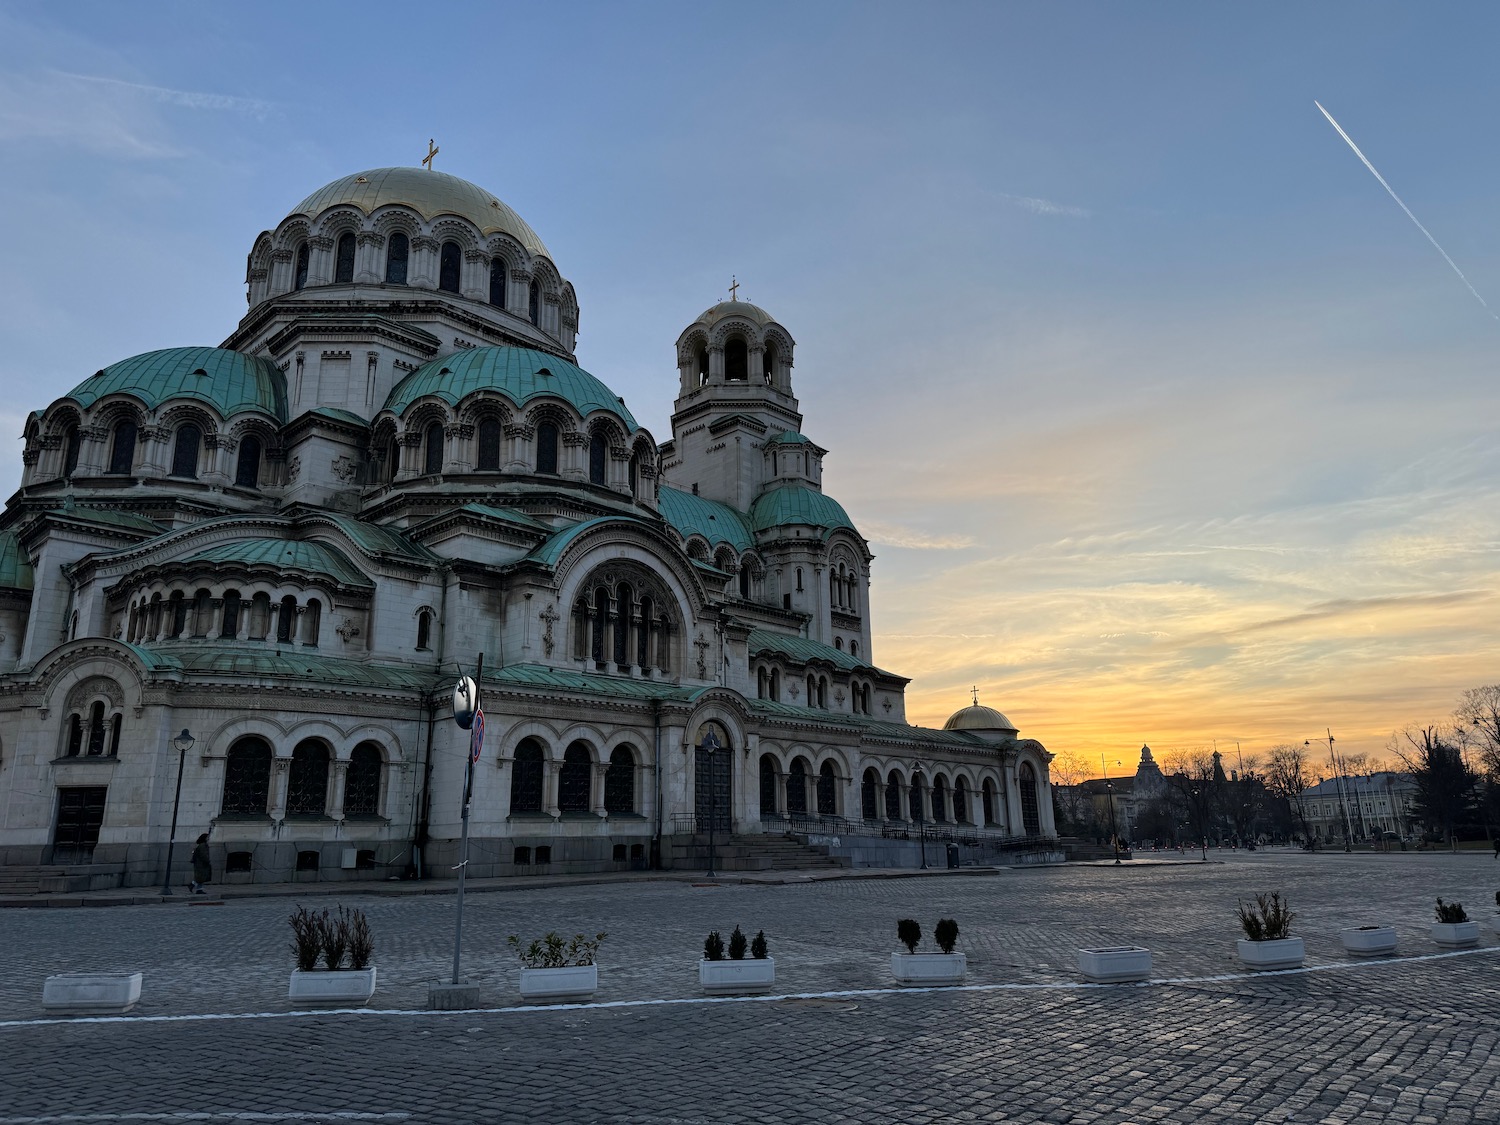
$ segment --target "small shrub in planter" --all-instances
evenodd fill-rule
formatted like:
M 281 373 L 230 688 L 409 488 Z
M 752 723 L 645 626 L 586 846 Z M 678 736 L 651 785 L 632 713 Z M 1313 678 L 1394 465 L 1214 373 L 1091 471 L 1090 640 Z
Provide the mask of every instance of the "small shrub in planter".
M 1470 920 L 1461 903 L 1446 903 L 1438 897 L 1435 908 L 1436 921 L 1431 924 L 1431 932 L 1434 942 L 1440 946 L 1451 948 L 1461 948 L 1476 945 L 1478 940 L 1478 923 Z
M 597 989 L 597 952 L 607 934 L 599 931 L 592 939 L 581 933 L 567 940 L 555 932 L 550 932 L 540 939 L 536 939 L 524 946 L 518 936 L 510 935 L 507 942 L 523 964 L 520 976 L 520 991 L 524 999 L 547 1000 L 567 1000 L 588 999 Z
M 1305 958 L 1302 938 L 1290 936 L 1290 928 L 1295 915 L 1277 891 L 1267 895 L 1256 895 L 1254 907 L 1248 907 L 1242 902 L 1238 904 L 1237 916 L 1246 937 L 1238 942 L 1238 950 L 1241 961 L 1252 970 L 1263 971 L 1299 968 Z
M 288 918 L 293 934 L 292 948 L 296 966 L 289 986 L 288 999 L 314 1004 L 365 1003 L 374 993 L 377 971 L 370 961 L 373 955 L 373 939 L 367 920 L 362 911 L 339 906 L 336 916 L 326 910 L 315 912 L 301 906 Z M 347 955 L 351 968 L 342 968 Z M 322 971 L 317 970 L 320 959 L 324 967 Z
M 704 943 L 704 959 L 708 961 L 723 961 L 725 954 L 724 943 L 718 931 L 716 930 L 710 932 Z
M 728 960 L 723 959 L 725 947 L 721 940 L 711 949 L 711 944 L 719 937 L 716 930 L 705 943 L 705 957 L 699 964 L 700 985 L 708 995 L 760 994 L 770 991 L 775 981 L 775 960 L 768 955 L 768 946 L 763 931 L 758 932 L 753 942 L 748 941 L 740 928 L 736 925 L 728 944 Z M 746 960 L 747 950 L 753 955 Z
M 906 947 L 907 953 L 896 952 L 891 955 L 892 976 L 901 984 L 940 985 L 960 983 L 966 974 L 966 955 L 952 951 L 958 936 L 958 924 L 952 919 L 941 919 L 935 928 L 935 939 L 942 953 L 916 953 L 921 940 L 921 927 L 914 919 L 900 919 L 897 924 L 897 938 Z

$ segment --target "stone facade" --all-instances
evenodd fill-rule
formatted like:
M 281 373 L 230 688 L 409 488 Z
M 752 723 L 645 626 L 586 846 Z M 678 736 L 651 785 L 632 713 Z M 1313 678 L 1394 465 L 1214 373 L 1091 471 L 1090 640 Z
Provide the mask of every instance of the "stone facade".
M 905 723 L 905 679 L 873 664 L 868 543 L 821 486 L 822 449 L 801 434 L 790 333 L 761 308 L 731 300 L 705 311 L 680 336 L 672 439 L 659 444 L 605 385 L 574 363 L 578 302 L 534 232 L 487 191 L 442 173 L 384 168 L 323 187 L 253 245 L 247 268 L 249 311 L 223 345 L 148 352 L 101 370 L 26 422 L 23 482 L 0 526 L 0 863 L 75 864 L 134 886 L 159 880 L 175 805 L 179 846 L 209 831 L 216 872 L 229 881 L 452 875 L 469 736 L 451 722 L 449 687 L 482 658 L 487 731 L 473 781 L 471 874 L 610 869 L 671 861 L 673 841 L 715 825 L 742 835 L 822 823 L 847 835 L 903 835 L 919 816 L 980 838 L 1055 835 L 1044 747 L 968 707 L 939 732 Z

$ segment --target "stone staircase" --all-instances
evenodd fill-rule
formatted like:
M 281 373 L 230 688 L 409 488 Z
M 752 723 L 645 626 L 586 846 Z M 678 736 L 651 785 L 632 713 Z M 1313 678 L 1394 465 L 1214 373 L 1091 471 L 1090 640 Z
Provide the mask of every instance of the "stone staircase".
M 767 835 L 718 837 L 714 845 L 714 862 L 717 870 L 741 872 L 770 871 L 793 871 L 842 868 L 850 866 L 847 859 L 830 856 L 826 846 L 807 844 L 790 837 Z M 709 857 L 709 838 L 705 833 L 690 836 L 682 835 L 672 837 L 672 867 L 677 870 L 698 868 L 707 869 Z
M 115 888 L 121 886 L 121 872 L 112 866 L 95 865 L 62 866 L 50 865 L 15 865 L 0 867 L 0 896 L 18 896 L 42 894 L 64 894 Z

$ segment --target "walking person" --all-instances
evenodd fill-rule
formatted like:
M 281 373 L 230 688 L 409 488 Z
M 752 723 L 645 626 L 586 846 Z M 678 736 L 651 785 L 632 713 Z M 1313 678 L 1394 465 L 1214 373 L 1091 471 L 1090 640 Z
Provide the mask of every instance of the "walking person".
M 212 871 L 208 839 L 208 833 L 199 836 L 191 856 L 192 870 L 191 892 L 197 894 L 208 894 L 203 885 L 211 880 Z

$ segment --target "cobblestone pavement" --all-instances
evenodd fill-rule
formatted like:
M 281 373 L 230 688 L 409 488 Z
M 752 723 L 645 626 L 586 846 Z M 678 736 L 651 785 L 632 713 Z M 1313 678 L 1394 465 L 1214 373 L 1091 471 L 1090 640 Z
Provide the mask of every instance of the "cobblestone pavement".
M 1112 1125 L 1155 1122 L 1500 1123 L 1500 947 L 1489 921 L 1500 865 L 1484 856 L 1259 853 L 1202 866 L 1009 870 L 992 876 L 840 881 L 773 887 L 638 883 L 471 896 L 465 914 L 466 974 L 502 1012 L 422 1013 L 426 986 L 449 969 L 453 899 L 344 898 L 368 911 L 376 937 L 380 987 L 372 1013 L 288 1015 L 287 901 L 251 899 L 221 905 L 5 912 L 0 997 L 0 1026 L 0 1125 L 133 1120 L 404 1120 L 416 1122 L 906 1122 L 987 1120 Z M 502 949 L 505 934 L 607 929 L 597 1001 L 689 1000 L 678 1004 L 515 1011 L 515 966 Z M 694 965 L 704 932 L 737 924 L 770 937 L 781 993 L 875 990 L 855 996 L 700 1003 Z M 888 988 L 895 918 L 957 918 L 973 984 L 1007 986 L 986 990 L 899 993 Z M 1313 972 L 1250 978 L 1234 960 L 1235 900 L 1271 888 L 1289 895 Z M 120 1022 L 38 1022 L 42 977 L 66 969 L 142 969 L 146 975 L 142 1004 Z M 1146 987 L 1078 988 L 1074 950 L 1124 941 L 1152 948 L 1158 982 Z M 1464 902 L 1485 924 L 1480 953 L 1435 959 L 1426 925 L 1435 895 Z M 1395 922 L 1402 960 L 1350 963 L 1336 944 L 1341 925 Z M 140 1020 L 216 1013 L 250 1018 Z

